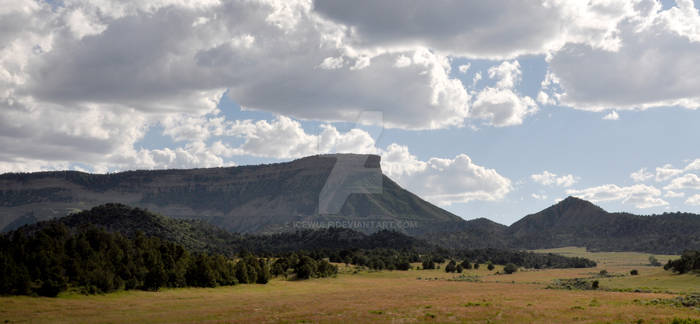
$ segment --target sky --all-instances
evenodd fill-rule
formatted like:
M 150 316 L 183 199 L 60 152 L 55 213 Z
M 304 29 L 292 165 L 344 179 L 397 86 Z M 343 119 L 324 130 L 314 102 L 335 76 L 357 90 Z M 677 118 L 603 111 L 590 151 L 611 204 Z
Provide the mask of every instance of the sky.
M 0 173 L 68 169 L 99 173 L 139 169 L 214 167 L 289 161 L 309 155 L 343 152 L 380 154 L 383 172 L 408 190 L 466 219 L 484 217 L 506 225 L 545 208 L 570 195 L 589 200 L 610 211 L 625 211 L 644 215 L 675 211 L 700 212 L 700 1 L 610 0 L 573 1 L 563 0 L 522 1 L 254 0 L 60 1 L 0 0 Z

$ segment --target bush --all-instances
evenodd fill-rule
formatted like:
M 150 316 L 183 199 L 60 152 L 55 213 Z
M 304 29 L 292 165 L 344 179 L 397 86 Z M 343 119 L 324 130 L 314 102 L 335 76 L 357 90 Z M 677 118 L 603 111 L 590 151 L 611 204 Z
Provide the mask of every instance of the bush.
M 447 265 L 445 268 L 445 272 L 452 273 L 456 271 L 456 262 L 453 260 L 451 260 Z
M 637 269 L 633 269 L 630 271 L 630 275 L 634 276 L 638 275 L 638 271 Z
M 487 269 L 490 271 L 492 271 L 496 268 L 495 267 L 490 261 L 487 265 Z M 477 268 L 476 266 L 475 268 Z
M 674 272 L 681 274 L 693 271 L 697 271 L 700 270 L 700 251 L 694 250 L 689 250 L 683 252 L 680 259 L 673 260 L 669 260 L 667 264 L 664 267 L 665 271 L 670 269 Z
M 514 264 L 512 263 L 508 263 L 504 268 L 504 272 L 507 274 L 511 274 L 517 271 L 518 267 Z
M 663 265 L 655 258 L 656 257 L 652 255 L 650 256 L 649 257 L 649 264 L 652 266 L 659 266 Z

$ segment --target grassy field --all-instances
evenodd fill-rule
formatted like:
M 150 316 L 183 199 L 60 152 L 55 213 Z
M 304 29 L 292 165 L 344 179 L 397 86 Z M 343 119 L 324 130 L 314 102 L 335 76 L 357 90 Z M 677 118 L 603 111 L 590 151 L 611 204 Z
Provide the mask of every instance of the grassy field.
M 156 292 L 129 291 L 95 296 L 68 294 L 56 298 L 0 297 L 0 322 L 28 322 L 113 323 L 117 322 L 188 323 L 194 322 L 311 323 L 356 323 L 377 322 L 400 323 L 446 322 L 509 323 L 531 322 L 546 323 L 638 323 L 670 322 L 674 318 L 700 318 L 700 310 L 664 305 L 645 305 L 644 301 L 671 298 L 680 293 L 688 293 L 700 290 L 700 275 L 673 275 L 657 267 L 644 266 L 649 255 L 637 253 L 589 253 L 582 249 L 566 248 L 550 252 L 591 257 L 600 263 L 597 269 L 527 270 L 510 275 L 498 275 L 484 268 L 466 271 L 461 278 L 440 270 L 423 270 L 368 272 L 342 267 L 338 277 L 305 281 L 272 280 L 268 285 L 244 285 L 206 289 L 167 289 Z M 602 269 L 627 276 L 600 280 L 602 289 L 637 289 L 646 287 L 655 292 L 545 289 L 552 279 L 585 277 L 597 274 Z M 630 269 L 639 269 L 640 276 L 629 276 Z M 664 263 L 667 256 L 656 256 Z

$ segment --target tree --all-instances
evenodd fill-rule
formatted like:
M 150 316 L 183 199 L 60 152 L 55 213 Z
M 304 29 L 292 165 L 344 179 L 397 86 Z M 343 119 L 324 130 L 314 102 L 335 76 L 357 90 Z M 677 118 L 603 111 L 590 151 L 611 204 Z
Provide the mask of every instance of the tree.
M 460 264 L 460 266 L 464 269 L 471 269 L 472 267 L 472 266 L 469 262 L 469 261 L 465 259 L 466 260 L 463 260 Z
M 422 263 L 422 267 L 427 270 L 430 269 L 435 269 L 435 264 L 433 260 L 429 258 L 426 258 Z
M 235 274 L 235 276 L 239 283 L 244 284 L 249 283 L 250 281 L 248 275 L 248 271 L 247 264 L 243 260 L 239 260 L 236 264 L 234 268 Z
M 489 261 L 487 264 L 487 269 L 490 271 L 494 270 L 495 266 Z
M 633 269 L 630 271 L 630 275 L 634 276 L 638 275 L 638 271 L 637 269 Z
M 455 272 L 460 273 L 464 272 L 463 271 L 463 269 L 461 265 L 457 265 L 455 271 Z
M 445 272 L 452 273 L 456 271 L 456 262 L 453 260 L 451 260 L 447 265 L 445 268 Z
M 649 264 L 652 266 L 659 266 L 663 265 L 655 258 L 656 257 L 652 255 L 650 256 L 649 257 Z
M 514 264 L 512 263 L 508 263 L 504 268 L 504 272 L 507 274 L 511 274 L 517 271 L 518 267 Z
M 268 283 L 271 275 L 270 274 L 270 269 L 269 265 L 267 261 L 263 259 L 259 259 L 258 261 L 259 265 L 259 270 L 257 273 L 257 278 L 256 283 L 260 284 L 264 284 Z
M 682 274 L 692 271 L 700 271 L 700 251 L 695 250 L 688 250 L 683 252 L 680 258 L 675 260 L 669 260 L 664 267 L 665 271 L 671 269 L 672 271 L 677 273 Z

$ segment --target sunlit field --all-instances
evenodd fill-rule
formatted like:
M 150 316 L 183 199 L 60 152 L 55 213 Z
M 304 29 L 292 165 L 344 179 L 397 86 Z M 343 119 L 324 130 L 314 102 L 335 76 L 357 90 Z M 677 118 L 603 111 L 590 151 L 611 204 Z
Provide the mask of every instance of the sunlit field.
M 549 251 L 569 255 L 585 256 L 600 262 L 596 269 L 521 270 L 511 275 L 496 274 L 502 267 L 489 272 L 483 264 L 479 270 L 466 270 L 461 276 L 445 273 L 442 269 L 370 272 L 340 265 L 340 272 L 336 278 L 296 281 L 272 280 L 268 285 L 244 285 L 206 289 L 200 288 L 164 289 L 158 292 L 132 291 L 93 296 L 62 294 L 58 298 L 0 297 L 0 322 L 60 322 L 109 323 L 120 322 L 185 323 L 198 322 L 213 323 L 220 322 L 285 323 L 388 322 L 392 323 L 449 322 L 510 323 L 524 322 L 637 323 L 666 323 L 675 318 L 700 318 L 700 310 L 666 305 L 648 305 L 645 301 L 671 298 L 683 293 L 700 292 L 700 276 L 693 274 L 675 275 L 658 267 L 647 266 L 649 255 L 640 253 L 590 253 L 574 247 Z M 556 278 L 577 278 L 593 276 L 603 269 L 621 276 L 600 279 L 600 290 L 570 290 L 545 288 Z M 629 276 L 630 269 L 638 269 L 639 276 Z M 663 263 L 669 256 L 655 256 Z

